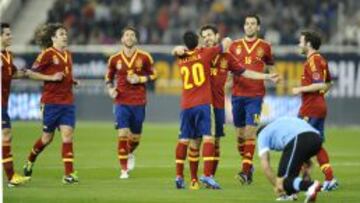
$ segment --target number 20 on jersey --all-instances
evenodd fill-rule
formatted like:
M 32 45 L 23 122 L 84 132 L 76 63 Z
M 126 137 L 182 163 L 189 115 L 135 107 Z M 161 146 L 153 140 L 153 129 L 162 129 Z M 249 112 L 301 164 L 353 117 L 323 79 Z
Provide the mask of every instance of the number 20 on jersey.
M 180 72 L 183 78 L 183 86 L 185 90 L 192 89 L 192 88 L 201 86 L 205 81 L 206 80 L 205 76 L 204 67 L 201 63 L 196 63 L 192 65 L 191 66 L 191 67 L 186 66 L 182 66 L 180 69 Z M 191 79 L 192 77 L 192 81 Z

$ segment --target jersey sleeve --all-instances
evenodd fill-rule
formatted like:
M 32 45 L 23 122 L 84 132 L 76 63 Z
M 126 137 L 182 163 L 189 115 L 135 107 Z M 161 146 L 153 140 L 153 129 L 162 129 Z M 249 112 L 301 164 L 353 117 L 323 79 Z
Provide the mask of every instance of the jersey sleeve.
M 332 78 L 331 74 L 329 70 L 328 64 L 329 63 L 325 62 L 325 67 L 324 72 L 325 76 L 324 74 L 325 82 L 328 83 L 332 82 Z
M 150 80 L 155 80 L 157 76 L 157 73 L 155 69 L 154 68 L 154 62 L 152 56 L 150 54 L 146 54 L 144 66 L 144 68 L 146 76 L 150 78 Z
M 229 63 L 229 72 L 230 70 L 233 74 L 237 75 L 241 75 L 246 69 L 243 67 L 245 67 L 243 63 L 242 63 L 238 60 L 237 60 L 233 54 L 229 53 L 227 55 Z
M 320 57 L 315 56 L 311 58 L 309 64 L 310 70 L 307 71 L 309 71 L 309 75 L 311 78 L 312 83 L 321 83 L 328 82 L 325 80 L 330 79 L 332 79 L 329 77 L 331 77 L 328 71 L 328 69 L 326 61 Z
M 45 50 L 46 51 L 41 52 L 37 57 L 31 68 L 33 71 L 43 73 L 50 64 L 51 66 L 52 60 L 50 52 Z
M 270 44 L 266 44 L 264 51 L 264 61 L 266 64 L 267 65 L 274 65 L 274 60 L 272 52 L 272 49 Z
M 11 55 L 11 60 L 12 62 L 11 67 L 11 71 L 12 75 L 15 75 L 17 72 L 17 68 L 15 64 L 13 62 L 13 57 L 12 53 L 10 53 Z
M 71 62 L 68 62 L 72 65 L 70 66 L 73 67 L 73 60 L 71 52 L 67 50 L 66 52 L 68 57 L 69 57 L 69 61 Z M 75 82 L 74 73 L 73 72 L 73 68 L 71 71 L 71 79 L 73 83 Z
M 263 132 L 265 131 L 259 133 L 257 144 L 258 146 L 258 154 L 260 158 L 265 152 L 270 151 L 270 143 L 269 136 L 268 136 Z
M 229 53 L 233 54 L 231 55 L 236 55 L 236 50 L 237 44 L 233 42 L 230 46 L 229 51 Z
M 116 66 L 115 61 L 113 57 L 111 57 L 108 59 L 107 70 L 105 76 L 105 82 L 111 84 L 113 84 L 113 81 L 115 76 L 116 70 Z

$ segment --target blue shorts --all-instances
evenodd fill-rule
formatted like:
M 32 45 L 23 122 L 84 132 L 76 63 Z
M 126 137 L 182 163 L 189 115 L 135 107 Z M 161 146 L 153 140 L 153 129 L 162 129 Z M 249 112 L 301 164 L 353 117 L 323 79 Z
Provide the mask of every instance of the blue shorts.
M 302 119 L 306 121 L 313 127 L 317 130 L 319 131 L 320 135 L 320 136 L 323 142 L 325 139 L 324 134 L 324 130 L 325 118 L 320 118 L 308 117 L 304 117 L 298 116 Z
M 211 135 L 211 114 L 210 105 L 200 105 L 191 108 L 182 110 L 180 114 L 180 130 L 179 139 L 193 139 L 200 138 L 205 135 Z
M 214 115 L 215 131 L 215 137 L 221 137 L 225 136 L 224 130 L 225 118 L 225 109 L 221 108 L 213 108 Z
M 262 96 L 254 97 L 232 96 L 232 109 L 234 125 L 239 128 L 245 127 L 247 125 L 257 126 L 260 121 L 260 117 L 263 99 L 263 97 Z
M 2 114 L 1 118 L 2 122 L 2 129 L 7 128 L 11 128 L 11 123 L 9 115 L 7 109 L 7 107 L 2 106 Z
M 116 105 L 115 106 L 115 113 L 114 111 L 115 117 L 115 128 L 118 129 L 125 128 L 129 128 L 132 134 L 141 134 L 142 132 L 142 126 L 145 119 L 145 105 L 126 105 L 118 104 Z
M 73 105 L 53 104 L 44 104 L 43 109 L 43 131 L 49 133 L 53 133 L 57 127 L 58 128 L 61 125 L 72 126 L 70 127 L 75 128 L 75 106 Z

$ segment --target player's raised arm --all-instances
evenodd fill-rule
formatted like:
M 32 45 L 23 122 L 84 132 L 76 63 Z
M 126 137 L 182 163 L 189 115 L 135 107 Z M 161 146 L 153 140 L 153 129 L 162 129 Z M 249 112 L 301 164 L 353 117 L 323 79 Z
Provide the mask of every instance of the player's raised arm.
M 171 52 L 172 55 L 175 56 L 183 56 L 187 50 L 188 49 L 184 46 L 180 45 L 176 46 L 175 46 Z
M 223 51 L 224 52 L 228 52 L 230 47 L 232 43 L 232 39 L 228 37 L 226 37 L 222 39 L 221 44 Z
M 243 64 L 239 61 L 235 59 L 236 58 L 232 56 L 231 58 L 230 56 L 230 66 L 229 68 L 232 73 L 236 75 L 241 75 L 247 78 L 257 80 L 269 80 L 275 83 L 279 82 L 280 80 L 279 74 L 273 73 L 268 74 L 254 71 L 247 69 L 244 68 L 245 65 Z

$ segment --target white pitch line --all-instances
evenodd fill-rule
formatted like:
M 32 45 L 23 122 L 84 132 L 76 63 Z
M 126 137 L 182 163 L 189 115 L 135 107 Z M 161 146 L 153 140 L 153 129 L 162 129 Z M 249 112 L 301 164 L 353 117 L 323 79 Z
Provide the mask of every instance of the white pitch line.
M 136 165 L 136 168 L 175 168 L 175 163 L 172 165 L 163 165 L 165 164 L 157 165 Z M 331 163 L 332 166 L 340 166 L 349 167 L 360 166 L 360 162 L 355 162 L 357 163 L 351 162 L 343 162 L 339 163 Z M 83 167 L 81 166 L 76 168 L 81 169 L 97 169 L 108 168 L 113 168 L 111 167 L 107 166 L 103 167 L 93 166 L 85 166 Z M 56 166 L 49 166 L 41 167 L 43 166 L 37 167 L 40 169 L 38 170 L 45 169 L 54 169 L 61 168 L 61 164 L 60 164 Z M 231 165 L 225 164 L 227 165 L 221 165 L 220 163 L 219 168 L 238 168 L 238 164 Z M 117 165 L 113 167 L 115 169 L 119 168 L 118 167 Z M 200 164 L 201 166 L 201 163 Z

